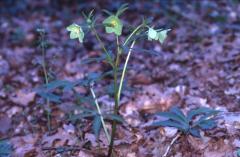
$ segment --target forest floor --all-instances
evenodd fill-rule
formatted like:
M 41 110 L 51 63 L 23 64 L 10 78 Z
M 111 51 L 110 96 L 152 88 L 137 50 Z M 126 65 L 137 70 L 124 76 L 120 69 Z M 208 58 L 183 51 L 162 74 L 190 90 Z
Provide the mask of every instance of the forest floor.
M 160 111 L 166 111 L 173 106 L 179 106 L 184 113 L 196 107 L 209 107 L 223 111 L 217 127 L 209 131 L 201 132 L 202 138 L 196 138 L 189 135 L 180 137 L 172 146 L 168 156 L 175 157 L 237 157 L 237 150 L 240 155 L 240 35 L 240 3 L 232 1 L 208 1 L 204 0 L 199 3 L 188 3 L 184 1 L 180 4 L 173 4 L 164 8 L 160 3 L 142 1 L 138 3 L 129 4 L 130 8 L 122 16 L 123 20 L 130 25 L 138 25 L 141 21 L 141 16 L 154 17 L 153 21 L 157 25 L 172 28 L 166 41 L 163 45 L 156 43 L 149 43 L 141 41 L 137 43 L 136 48 L 154 49 L 159 55 L 136 52 L 131 56 L 130 66 L 127 77 L 129 89 L 123 91 L 119 113 L 127 123 L 118 125 L 115 146 L 115 153 L 120 157 L 159 157 L 163 155 L 172 140 L 177 133 L 176 129 L 168 127 L 162 127 L 151 129 L 144 128 L 155 119 L 145 116 Z M 79 10 L 90 8 L 96 8 L 96 13 L 101 20 L 105 16 L 100 12 L 103 8 L 112 10 L 119 4 L 86 2 L 79 6 L 72 4 L 51 8 L 46 0 L 38 3 L 33 1 L 28 5 L 26 10 L 20 10 L 17 15 L 3 12 L 0 19 L 0 136 L 2 148 L 10 145 L 12 149 L 9 149 L 13 157 L 97 157 L 104 156 L 108 149 L 108 142 L 102 130 L 97 140 L 91 128 L 93 120 L 85 119 L 71 120 L 70 115 L 80 112 L 79 105 L 75 101 L 73 92 L 63 92 L 60 104 L 51 102 L 51 131 L 47 128 L 46 101 L 37 95 L 35 89 L 44 84 L 44 78 L 42 69 L 40 65 L 41 59 L 41 51 L 37 43 L 40 35 L 36 32 L 36 28 L 44 28 L 47 33 L 46 39 L 49 45 L 46 50 L 47 66 L 51 80 L 62 80 L 75 81 L 84 77 L 90 72 L 105 72 L 111 69 L 104 63 L 97 63 L 81 64 L 85 58 L 100 56 L 102 52 L 96 40 L 90 35 L 83 44 L 69 39 L 68 34 L 65 28 L 73 22 L 81 23 L 83 19 Z M 96 83 L 95 90 L 99 101 L 103 109 L 112 109 L 113 99 L 107 92 L 110 87 L 111 77 Z M 87 87 L 75 87 L 75 91 L 87 97 L 90 93 Z M 108 43 L 112 43 L 112 38 L 105 35 L 102 29 L 101 37 Z M 107 126 L 110 130 L 111 125 L 107 122 Z

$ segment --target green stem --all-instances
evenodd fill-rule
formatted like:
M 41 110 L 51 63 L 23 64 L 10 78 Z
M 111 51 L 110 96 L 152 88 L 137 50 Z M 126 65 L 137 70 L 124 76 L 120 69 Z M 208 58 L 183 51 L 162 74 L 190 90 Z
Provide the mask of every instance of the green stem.
M 45 54 L 45 49 L 44 44 L 43 46 L 41 42 L 42 59 L 42 66 L 44 74 L 45 82 L 46 86 L 49 82 L 47 71 L 46 64 L 45 59 L 46 61 L 45 57 L 46 59 Z M 46 100 L 47 106 L 47 123 L 48 131 L 51 131 L 51 115 L 50 104 L 49 99 Z M 42 43 L 44 40 L 44 34 L 40 34 L 41 38 Z
M 107 55 L 107 59 L 109 63 L 113 68 L 114 66 L 113 61 L 110 54 L 109 53 L 105 47 L 97 32 L 95 28 L 93 27 L 92 26 L 92 30 L 94 33 L 96 38 L 100 44 L 103 50 L 106 54 Z
M 131 45 L 129 51 L 125 62 L 124 65 L 120 81 L 119 86 L 119 88 L 117 94 L 117 99 L 119 103 L 120 99 L 120 95 L 122 90 L 123 83 L 125 76 L 127 68 L 127 66 L 129 61 L 130 55 L 131 57 L 132 50 L 134 46 L 136 41 L 134 40 Z
M 114 99 L 115 103 L 114 108 L 114 114 L 118 114 L 118 108 L 120 100 L 120 96 L 124 79 L 127 67 L 128 62 L 131 55 L 133 46 L 134 46 L 136 41 L 134 40 L 131 45 L 126 59 L 124 65 L 123 71 L 122 72 L 120 81 L 119 86 L 118 88 L 117 85 L 117 76 L 118 68 L 117 70 L 119 60 L 120 52 L 118 37 L 117 38 L 117 42 L 118 50 L 116 62 L 114 69 L 114 80 L 115 94 Z M 116 130 L 116 121 L 113 121 L 112 128 L 111 141 L 109 147 L 108 153 L 108 157 L 111 157 L 112 155 L 114 143 L 114 141 Z M 136 34 L 139 29 L 145 25 L 143 24 L 141 24 L 129 35 L 123 44 L 124 47 L 135 33 Z
M 139 26 L 134 29 L 136 30 L 133 30 L 133 31 L 127 38 L 123 44 L 123 46 L 125 46 L 133 36 L 135 34 L 136 34 L 139 29 L 144 26 L 144 24 L 140 24 Z
M 114 68 L 113 70 L 114 72 L 114 104 L 115 102 L 114 109 L 114 114 L 117 114 L 118 113 L 118 109 L 119 103 L 117 97 L 118 86 L 117 82 L 118 78 L 117 79 L 118 72 L 118 68 L 120 57 L 121 52 L 120 51 L 119 44 L 119 40 L 118 36 L 116 36 L 117 44 L 117 55 Z M 109 147 L 109 151 L 108 153 L 109 157 L 111 156 L 113 148 L 114 143 L 114 139 L 116 130 L 116 121 L 114 120 L 112 124 L 112 128 L 111 139 Z
M 104 121 L 100 107 L 94 91 L 93 89 L 93 85 L 90 85 L 90 90 L 94 100 L 95 106 L 96 104 L 97 111 L 100 117 L 101 122 L 106 136 L 109 143 L 110 143 L 110 141 L 111 139 L 106 127 L 106 125 Z

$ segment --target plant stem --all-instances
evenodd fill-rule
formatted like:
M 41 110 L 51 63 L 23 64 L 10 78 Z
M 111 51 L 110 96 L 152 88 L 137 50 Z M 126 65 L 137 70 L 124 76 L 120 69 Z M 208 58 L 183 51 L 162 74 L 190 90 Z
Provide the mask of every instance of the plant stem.
M 133 31 L 127 38 L 123 44 L 124 47 L 126 44 L 127 44 L 134 34 L 136 34 L 138 30 L 144 26 L 144 24 L 140 24 L 139 26 L 134 29 L 136 30 L 133 30 Z
M 130 55 L 131 57 L 132 50 L 134 46 L 136 41 L 134 40 L 131 45 L 129 51 L 125 62 L 124 65 L 122 73 L 120 80 L 119 86 L 117 94 L 117 99 L 118 103 L 120 100 L 120 96 L 122 89 L 123 83 L 125 76 L 127 68 L 127 66 L 129 61 Z
M 109 143 L 110 143 L 110 141 L 111 139 L 106 127 L 106 125 L 104 121 L 100 107 L 94 91 L 93 89 L 93 85 L 91 83 L 90 88 L 90 90 L 94 100 L 95 106 L 96 104 L 97 111 L 100 117 L 101 122 L 106 136 Z
M 100 44 L 103 50 L 106 54 L 107 55 L 107 59 L 110 65 L 114 68 L 113 60 L 112 60 L 111 56 L 105 47 L 105 46 L 99 36 L 95 28 L 93 26 L 92 29 L 94 33 L 96 38 Z
M 46 61 L 45 50 L 45 45 L 42 44 L 44 43 L 41 43 L 42 59 L 42 67 L 44 74 L 45 82 L 46 86 L 49 82 L 47 70 L 46 64 L 45 59 Z M 50 103 L 48 97 L 46 101 L 47 105 L 47 109 L 48 108 L 46 112 L 47 112 L 47 123 L 48 131 L 51 131 L 51 116 Z M 41 42 L 44 42 L 44 32 L 42 32 L 40 33 L 41 41 Z
M 119 44 L 119 40 L 118 36 L 116 36 L 117 46 L 117 58 L 116 56 L 115 64 L 113 69 L 114 73 L 114 104 L 115 102 L 114 107 L 114 114 L 117 114 L 118 112 L 119 101 L 118 101 L 117 97 L 118 85 L 117 80 L 118 82 L 118 68 L 120 57 L 121 52 L 120 51 Z M 111 156 L 113 148 L 114 143 L 114 139 L 116 130 L 116 121 L 114 120 L 112 124 L 112 128 L 111 139 L 109 147 L 109 151 L 108 153 L 109 157 Z
M 124 79 L 127 67 L 128 62 L 131 55 L 133 46 L 134 46 L 136 41 L 134 40 L 131 45 L 126 59 L 124 65 L 123 71 L 122 72 L 120 82 L 118 87 L 117 84 L 117 77 L 118 67 L 120 55 L 119 40 L 117 36 L 117 56 L 114 69 L 114 87 L 115 91 L 114 100 L 115 103 L 114 108 L 114 114 L 118 114 L 118 108 L 120 100 L 120 96 Z M 112 126 L 111 142 L 110 143 L 108 153 L 108 157 L 111 157 L 112 155 L 114 143 L 114 141 L 116 130 L 116 122 L 114 119 Z M 143 26 L 145 25 L 141 24 L 131 33 L 125 41 L 123 45 L 124 46 L 126 45 L 133 35 L 137 33 L 138 30 Z

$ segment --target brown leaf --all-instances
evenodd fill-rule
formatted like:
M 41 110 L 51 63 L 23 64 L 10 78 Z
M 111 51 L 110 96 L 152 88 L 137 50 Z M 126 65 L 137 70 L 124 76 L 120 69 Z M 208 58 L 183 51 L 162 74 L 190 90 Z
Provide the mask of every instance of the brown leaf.
M 36 93 L 34 92 L 26 92 L 22 90 L 18 90 L 16 93 L 16 96 L 14 96 L 10 97 L 11 101 L 19 105 L 26 106 L 30 103 L 34 101 Z

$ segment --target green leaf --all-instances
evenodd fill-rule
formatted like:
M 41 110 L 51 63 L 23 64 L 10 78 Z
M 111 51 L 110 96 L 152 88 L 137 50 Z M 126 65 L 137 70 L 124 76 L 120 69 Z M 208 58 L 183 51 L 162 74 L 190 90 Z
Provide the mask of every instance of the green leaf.
M 92 117 L 96 114 L 92 113 L 80 113 L 82 114 L 72 115 L 70 116 L 69 120 L 72 121 L 80 120 L 84 118 Z
M 105 9 L 101 10 L 108 15 L 110 16 L 114 14 L 113 13 Z
M 101 79 L 102 75 L 100 72 L 90 72 L 92 73 L 88 73 L 87 78 L 87 80 L 91 81 L 89 82 L 94 81 L 94 82 Z
M 181 110 L 177 107 L 173 107 L 169 110 L 172 112 L 176 114 L 183 122 L 188 123 L 189 123 L 189 122 Z
M 126 3 L 124 4 L 122 4 L 118 10 L 116 14 L 116 16 L 120 16 L 122 13 L 128 9 L 128 4 Z
M 117 35 L 118 36 L 119 36 L 123 33 L 122 32 L 123 25 L 121 21 L 117 16 L 113 15 L 110 16 L 106 19 L 103 21 L 103 23 L 105 27 L 105 31 L 108 33 L 113 33 Z
M 53 89 L 59 88 L 63 88 L 65 92 L 66 91 L 71 90 L 75 85 L 75 84 L 69 81 L 63 80 L 56 80 L 49 82 L 50 83 L 44 85 L 45 90 L 48 91 L 55 90 Z
M 163 44 L 163 43 L 165 40 L 167 36 L 168 31 L 170 31 L 170 29 L 166 30 L 163 30 L 159 32 L 158 32 L 157 36 L 158 34 L 158 39 L 161 44 Z
M 104 118 L 107 119 L 116 121 L 122 123 L 124 123 L 124 119 L 119 115 L 113 114 L 108 114 L 107 116 L 106 114 Z
M 104 53 L 103 55 L 99 56 L 101 57 L 89 58 L 82 60 L 81 64 L 88 64 L 94 62 L 100 63 L 102 61 L 106 60 L 106 56 Z
M 198 115 L 205 114 L 211 114 L 208 116 L 216 114 L 220 111 L 215 110 L 205 107 L 201 107 L 199 108 L 190 110 L 187 114 L 187 118 L 189 121 L 193 119 L 191 118 L 193 118 Z
M 205 130 L 212 129 L 217 126 L 216 122 L 212 120 L 205 120 L 198 124 L 198 126 L 202 129 L 207 129 Z
M 149 28 L 148 33 L 148 40 L 156 40 L 158 39 L 158 34 L 157 31 L 152 28 Z M 156 38 L 157 38 L 157 39 L 156 39 Z
M 13 150 L 11 145 L 8 141 L 4 140 L 1 140 L 0 143 L 0 157 L 10 157 L 12 153 Z
M 97 115 L 94 117 L 93 124 L 92 128 L 94 133 L 97 138 L 98 138 L 100 133 L 101 127 L 102 125 L 101 120 L 99 115 Z
M 81 26 L 78 25 L 74 23 L 72 24 L 66 28 L 68 32 L 69 30 L 70 32 L 70 39 L 77 39 L 82 43 L 83 42 L 84 34 L 83 30 L 82 30 Z
M 53 102 L 60 103 L 61 102 L 60 98 L 62 98 L 60 96 L 49 92 L 39 91 L 36 93 L 45 99 L 49 99 L 48 100 Z
M 171 112 L 159 112 L 155 114 L 161 116 L 162 116 L 170 119 L 175 121 L 179 123 L 185 123 L 180 117 L 175 114 Z
M 195 128 L 191 128 L 189 131 L 191 135 L 192 135 L 199 138 L 201 137 L 200 132 L 199 130 Z
M 174 121 L 170 120 L 165 120 L 167 121 L 160 121 L 152 123 L 151 126 L 163 126 L 174 127 L 182 131 L 186 132 L 188 130 L 185 128 L 180 124 Z

